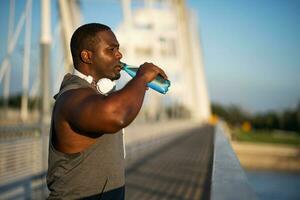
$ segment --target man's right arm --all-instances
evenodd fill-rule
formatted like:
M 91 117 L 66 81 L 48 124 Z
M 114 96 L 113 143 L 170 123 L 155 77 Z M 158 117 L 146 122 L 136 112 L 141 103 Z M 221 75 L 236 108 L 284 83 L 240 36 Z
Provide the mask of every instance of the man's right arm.
M 134 120 L 141 108 L 147 87 L 147 83 L 151 81 L 159 74 L 167 78 L 165 74 L 161 69 L 150 63 L 142 65 L 136 76 L 126 84 L 124 88 L 107 96 L 100 95 L 91 90 L 83 89 L 79 89 L 71 93 L 69 99 L 73 99 L 67 107 L 65 114 L 69 124 L 81 132 L 89 133 L 92 137 L 98 134 L 107 133 L 114 133 L 127 126 Z

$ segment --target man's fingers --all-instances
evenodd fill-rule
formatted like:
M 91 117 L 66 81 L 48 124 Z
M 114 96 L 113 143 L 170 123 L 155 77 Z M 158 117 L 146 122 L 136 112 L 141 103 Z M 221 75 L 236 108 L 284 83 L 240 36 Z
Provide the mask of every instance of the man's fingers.
M 160 73 L 164 78 L 164 79 L 168 79 L 168 77 L 162 69 Z
M 158 68 L 158 72 L 164 79 L 168 79 L 168 77 L 165 73 L 161 68 L 157 67 Z
M 159 75 L 163 77 L 164 79 L 168 79 L 168 77 L 165 73 L 161 68 L 157 66 L 152 63 L 148 63 L 146 62 L 140 66 L 140 70 L 142 70 L 146 73 L 151 72 L 148 70 L 151 70 L 154 76 L 156 73 L 156 76 Z M 151 77 L 154 78 L 156 77 Z

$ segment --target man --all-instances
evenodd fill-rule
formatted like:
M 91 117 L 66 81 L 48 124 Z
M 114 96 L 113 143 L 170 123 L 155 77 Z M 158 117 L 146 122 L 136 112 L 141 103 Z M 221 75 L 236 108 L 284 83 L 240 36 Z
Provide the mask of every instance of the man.
M 47 184 L 50 191 L 49 199 L 124 199 L 125 192 L 123 138 L 121 129 L 127 126 L 134 120 L 141 108 L 148 82 L 150 82 L 159 74 L 167 78 L 163 70 L 150 63 L 146 63 L 140 66 L 136 76 L 125 85 L 123 89 L 107 93 L 107 80 L 112 81 L 119 79 L 121 68 L 120 62 L 122 55 L 119 51 L 119 44 L 114 34 L 107 25 L 93 23 L 81 26 L 74 33 L 71 40 L 71 50 L 74 67 L 74 73 L 65 75 L 59 92 L 55 97 L 56 101 L 53 109 L 49 145 L 49 167 L 47 177 Z

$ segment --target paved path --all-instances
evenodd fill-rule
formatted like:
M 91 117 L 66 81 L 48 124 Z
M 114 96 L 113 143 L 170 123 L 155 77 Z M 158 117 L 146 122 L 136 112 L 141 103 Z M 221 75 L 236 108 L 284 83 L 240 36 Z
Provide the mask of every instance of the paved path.
M 172 139 L 162 146 L 144 156 L 126 168 L 126 200 L 161 200 L 165 199 L 176 200 L 176 199 L 181 200 L 207 199 L 209 194 L 209 190 L 211 171 L 211 166 L 213 146 L 213 127 L 205 126 L 207 127 L 199 127 L 188 130 L 183 134 L 178 135 L 178 137 Z

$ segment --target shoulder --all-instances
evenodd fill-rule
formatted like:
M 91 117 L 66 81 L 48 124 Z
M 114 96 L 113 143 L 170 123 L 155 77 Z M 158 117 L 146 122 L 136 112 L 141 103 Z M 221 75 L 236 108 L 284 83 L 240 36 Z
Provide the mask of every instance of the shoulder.
M 55 113 L 61 115 L 65 115 L 70 114 L 71 111 L 77 108 L 86 101 L 94 96 L 98 96 L 99 95 L 96 91 L 91 88 L 79 88 L 77 89 L 72 89 L 65 92 L 59 96 L 55 103 Z

